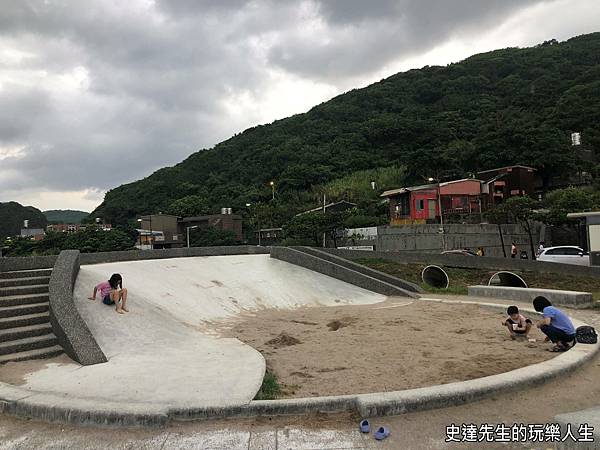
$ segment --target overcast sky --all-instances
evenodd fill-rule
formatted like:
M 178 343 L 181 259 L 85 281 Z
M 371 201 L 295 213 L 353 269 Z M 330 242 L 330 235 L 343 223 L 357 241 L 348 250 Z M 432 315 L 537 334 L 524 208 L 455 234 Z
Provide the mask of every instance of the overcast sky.
M 576 35 L 600 30 L 600 0 L 589 0 L 225 0 L 0 0 L 0 202 L 13 200 L 42 209 L 92 209 L 100 203 L 106 190 L 147 176 L 160 167 L 176 164 L 198 149 L 209 148 L 245 128 L 302 112 L 351 88 L 362 87 L 403 70 L 458 61 L 475 53 L 511 46 L 530 46 L 552 38 L 563 40 Z

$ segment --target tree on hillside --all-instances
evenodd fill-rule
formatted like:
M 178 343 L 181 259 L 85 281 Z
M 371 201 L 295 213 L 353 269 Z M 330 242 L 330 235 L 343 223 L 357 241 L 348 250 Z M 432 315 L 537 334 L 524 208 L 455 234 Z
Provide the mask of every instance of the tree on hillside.
M 210 204 L 206 197 L 198 195 L 189 195 L 172 202 L 167 209 L 167 213 L 178 216 L 185 217 L 198 216 L 210 214 L 211 212 Z
M 92 214 L 116 225 L 153 211 L 165 211 L 175 200 L 197 195 L 205 197 L 211 212 L 223 207 L 243 208 L 246 203 L 266 203 L 270 201 L 269 180 L 277 182 L 277 202 L 293 216 L 305 206 L 296 200 L 325 192 L 320 188 L 338 180 L 351 183 L 353 174 L 393 166 L 407 168 L 405 184 L 420 184 L 429 177 L 446 179 L 464 177 L 470 172 L 516 164 L 534 166 L 546 183 L 572 169 L 600 175 L 599 161 L 574 162 L 569 143 L 570 132 L 577 131 L 584 133 L 586 146 L 596 155 L 600 155 L 600 133 L 597 125 L 600 119 L 600 33 L 593 33 L 555 44 L 528 48 L 509 48 L 472 56 L 461 62 L 444 67 L 429 67 L 397 74 L 365 88 L 352 90 L 314 107 L 310 111 L 265 125 L 253 127 L 208 149 L 198 151 L 176 166 L 161 169 L 146 178 L 108 191 L 104 201 Z M 339 183 L 334 190 L 341 195 L 361 197 L 368 191 L 358 191 Z
M 600 208 L 600 195 L 594 191 L 580 188 L 571 187 L 554 191 L 549 193 L 545 198 L 543 203 L 546 211 L 539 215 L 540 220 L 550 225 L 560 226 L 569 223 L 567 216 L 568 213 L 588 211 Z
M 195 247 L 218 246 L 227 246 L 239 244 L 235 232 L 231 230 L 221 230 L 212 226 L 202 226 L 196 229 L 190 230 L 190 246 Z
M 523 196 L 511 197 L 496 207 L 499 211 L 495 212 L 500 216 L 504 215 L 508 220 L 523 226 L 528 234 L 530 250 L 532 259 L 535 259 L 535 254 L 534 241 L 532 233 L 532 221 L 537 217 L 535 211 L 538 203 L 529 197 Z
M 306 240 L 310 241 L 313 245 L 318 247 L 322 246 L 323 236 L 329 237 L 334 242 L 334 246 L 337 246 L 337 230 L 344 228 L 344 221 L 347 215 L 346 213 L 333 213 L 313 212 L 300 215 L 295 217 L 283 227 L 285 237 L 290 241 L 301 241 Z
M 104 252 L 109 251 L 129 250 L 133 248 L 134 244 L 134 240 L 125 232 L 118 229 L 114 229 L 110 231 L 104 231 L 95 227 L 88 227 L 88 229 L 73 233 L 65 233 L 49 232 L 41 241 L 33 241 L 24 238 L 11 240 L 13 241 L 8 243 L 7 256 L 49 255 L 58 254 L 61 250 L 74 249 L 79 250 L 84 253 Z

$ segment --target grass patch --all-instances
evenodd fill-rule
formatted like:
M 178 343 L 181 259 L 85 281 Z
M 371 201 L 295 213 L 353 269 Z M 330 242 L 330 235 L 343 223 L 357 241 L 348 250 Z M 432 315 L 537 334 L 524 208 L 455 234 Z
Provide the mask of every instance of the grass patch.
M 497 270 L 474 269 L 443 267 L 450 279 L 450 284 L 447 290 L 432 288 L 421 281 L 421 273 L 427 264 L 403 264 L 380 259 L 363 258 L 356 261 L 361 264 L 380 271 L 417 284 L 426 292 L 433 293 L 441 293 L 462 295 L 467 293 L 469 285 L 487 285 L 489 279 Z M 528 271 L 513 271 L 521 276 L 531 288 L 540 288 L 591 292 L 595 301 L 600 301 L 600 278 Z
M 277 398 L 281 395 L 281 388 L 279 384 L 275 375 L 269 372 L 266 372 L 261 386 L 254 399 L 255 400 L 273 400 Z

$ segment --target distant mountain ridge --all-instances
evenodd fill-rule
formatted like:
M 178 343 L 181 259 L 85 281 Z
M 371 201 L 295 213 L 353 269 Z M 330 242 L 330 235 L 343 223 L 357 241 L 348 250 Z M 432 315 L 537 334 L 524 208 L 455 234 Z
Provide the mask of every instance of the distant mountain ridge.
M 243 211 L 246 204 L 267 203 L 271 197 L 270 180 L 275 182 L 277 203 L 292 213 L 308 208 L 300 194 L 322 184 L 348 175 L 356 171 L 401 165 L 407 169 L 407 183 L 420 182 L 430 176 L 465 176 L 476 171 L 514 164 L 534 165 L 545 180 L 565 171 L 583 170 L 594 173 L 598 168 L 600 108 L 600 32 L 572 38 L 562 43 L 552 40 L 531 48 L 509 48 L 476 55 L 445 67 L 426 67 L 397 74 L 365 88 L 348 92 L 312 108 L 309 112 L 248 129 L 218 144 L 214 148 L 196 152 L 177 165 L 161 169 L 146 178 L 109 190 L 102 204 L 90 215 L 116 224 L 130 221 L 141 214 L 168 210 L 175 200 L 191 198 L 217 212 L 221 206 Z M 597 155 L 594 162 L 581 162 L 575 156 L 569 140 L 571 132 L 582 132 L 583 142 Z
M 0 239 L 16 236 L 20 235 L 24 220 L 29 220 L 28 228 L 40 228 L 45 229 L 47 224 L 47 220 L 43 213 L 37 208 L 30 206 L 24 206 L 16 202 L 0 203 Z
M 84 211 L 76 210 L 48 210 L 43 212 L 49 223 L 54 223 L 79 224 L 83 219 L 89 215 L 89 213 Z

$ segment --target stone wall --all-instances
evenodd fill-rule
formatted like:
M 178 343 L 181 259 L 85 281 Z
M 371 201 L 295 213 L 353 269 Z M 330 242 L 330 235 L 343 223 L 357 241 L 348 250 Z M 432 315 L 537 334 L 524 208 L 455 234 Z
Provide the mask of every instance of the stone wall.
M 249 254 L 270 254 L 270 247 L 246 246 L 216 246 L 214 247 L 200 247 L 169 249 L 151 250 L 139 250 L 111 252 L 85 253 L 80 254 L 80 264 L 92 264 L 125 261 L 186 257 L 211 256 Z M 57 255 L 50 256 L 10 257 L 0 258 L 0 272 L 52 268 L 57 260 Z
M 271 252 L 271 258 L 277 259 L 309 269 L 371 291 L 384 295 L 418 298 L 418 294 L 412 291 L 408 291 L 398 286 L 335 263 L 302 251 L 287 247 L 272 247 Z
M 100 348 L 84 320 L 80 316 L 75 304 L 73 296 L 73 289 L 80 267 L 80 255 L 78 250 L 67 250 L 61 252 L 55 263 L 50 280 L 49 289 L 50 319 L 53 331 L 61 345 L 69 357 L 83 365 L 91 365 L 106 362 L 107 358 Z
M 376 241 L 376 250 L 381 251 L 392 251 L 438 253 L 442 252 L 442 236 L 439 224 L 431 225 L 410 225 L 394 227 L 388 226 L 378 227 L 378 235 Z M 475 251 L 478 247 L 483 247 L 487 256 L 503 256 L 502 246 L 497 225 L 491 224 L 449 224 L 444 226 L 445 250 L 468 248 Z M 528 236 L 523 226 L 510 225 L 501 225 L 505 250 L 510 254 L 511 242 L 515 242 L 519 250 L 526 250 L 531 259 L 531 253 Z M 533 230 L 534 246 L 537 250 L 539 226 Z
M 42 256 L 20 257 L 0 257 L 0 272 L 41 269 L 48 269 L 53 267 L 57 258 L 56 254 L 51 256 Z

